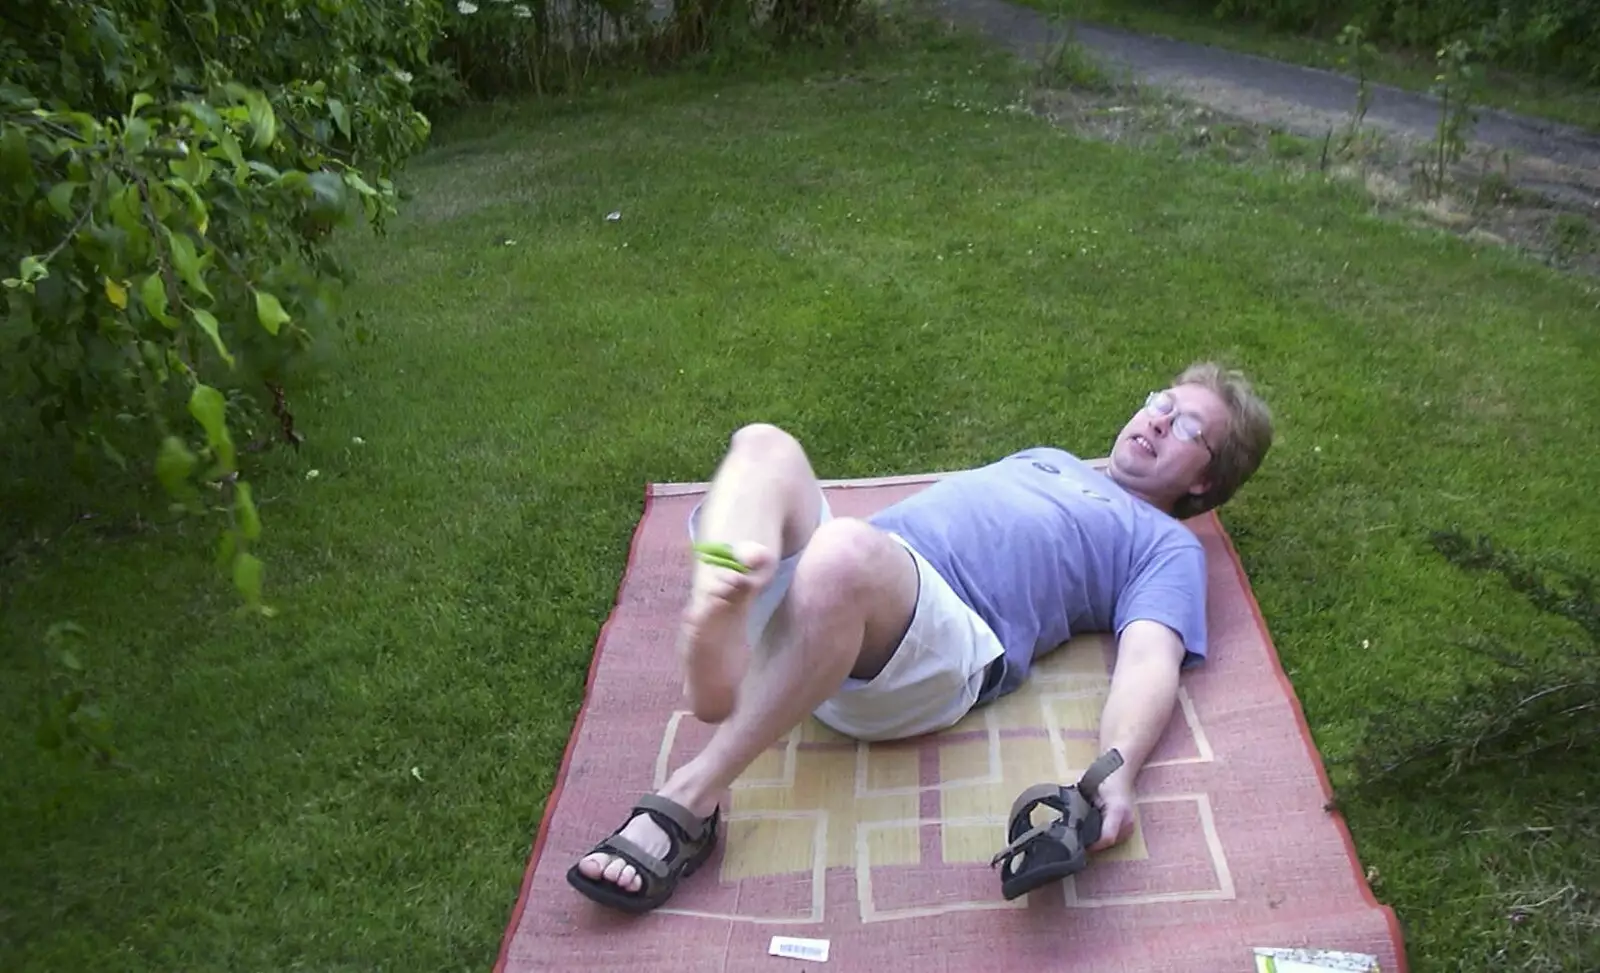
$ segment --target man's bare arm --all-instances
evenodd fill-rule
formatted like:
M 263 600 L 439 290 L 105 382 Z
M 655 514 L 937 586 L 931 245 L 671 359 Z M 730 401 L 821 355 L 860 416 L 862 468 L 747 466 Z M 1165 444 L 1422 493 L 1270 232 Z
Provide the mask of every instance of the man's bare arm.
M 1126 626 L 1120 639 L 1109 695 L 1103 710 L 1100 729 L 1100 752 L 1116 747 L 1123 758 L 1123 767 L 1106 779 L 1101 788 L 1105 817 L 1101 840 L 1091 847 L 1099 850 L 1125 839 L 1133 826 L 1134 780 L 1172 718 L 1185 649 L 1175 631 L 1155 621 L 1139 620 Z

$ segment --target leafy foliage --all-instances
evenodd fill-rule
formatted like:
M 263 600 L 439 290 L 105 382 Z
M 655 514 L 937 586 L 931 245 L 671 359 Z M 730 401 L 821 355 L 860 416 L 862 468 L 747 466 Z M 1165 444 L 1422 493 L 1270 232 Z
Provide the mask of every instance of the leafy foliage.
M 82 660 L 73 647 L 82 644 L 86 634 L 82 627 L 72 623 L 56 623 L 45 635 L 46 662 L 50 667 L 51 690 L 40 701 L 41 712 L 36 731 L 39 744 L 46 750 L 63 754 L 69 760 L 89 759 L 103 765 L 114 761 L 119 755 L 111 739 L 112 722 L 95 697 Z
M 444 7 L 444 24 L 434 53 L 445 81 L 430 86 L 429 94 L 445 102 L 466 95 L 484 98 L 519 92 L 547 92 L 577 87 L 603 69 L 747 61 L 781 44 L 828 38 L 857 24 L 862 6 L 858 0 L 617 0 L 451 0 Z
M 67 439 L 83 457 L 103 457 L 123 469 L 149 467 L 180 508 L 227 511 L 218 558 L 249 606 L 262 607 L 263 564 L 250 549 L 262 529 L 234 435 L 238 416 L 269 391 L 287 440 L 299 442 L 283 403 L 283 384 L 319 334 L 338 321 L 340 269 L 326 247 L 335 229 L 362 220 L 380 229 L 397 202 L 393 172 L 426 141 L 430 124 L 413 106 L 412 77 L 427 64 L 440 13 L 430 2 L 305 0 L 247 3 L 228 0 L 21 0 L 0 13 L 0 219 L 7 230 L 0 249 L 5 305 L 0 331 L 0 388 L 29 409 L 33 429 Z
M 517 91 L 544 91 L 568 86 L 599 64 L 635 55 L 648 30 L 648 3 L 637 0 L 585 0 L 575 3 L 552 4 L 546 0 L 455 0 L 446 6 L 444 26 L 434 52 L 441 63 L 448 64 L 462 91 L 482 97 Z
M 318 360 L 315 350 L 346 326 L 340 297 L 348 276 L 330 245 L 337 231 L 362 223 L 381 233 L 399 203 L 395 174 L 430 137 L 429 110 L 475 95 L 545 89 L 551 79 L 578 81 L 598 62 L 678 57 L 726 39 L 756 15 L 745 0 L 684 0 L 665 23 L 651 17 L 649 0 L 450 0 L 17 0 L 0 9 L 0 270 L 0 449 L 8 458 L 60 449 L 98 489 L 121 493 L 131 480 L 161 489 L 177 515 L 205 516 L 218 526 L 216 564 L 251 610 L 271 615 L 259 545 L 264 527 L 245 460 L 275 436 L 258 434 L 270 409 L 280 440 L 297 446 L 304 439 L 288 406 L 294 384 Z M 68 647 L 82 629 L 61 621 L 45 637 L 51 685 L 41 701 L 39 742 L 57 752 L 111 762 L 110 722 L 92 697 L 79 656 Z M 784 27 L 795 36 L 855 9 L 856 0 L 778 0 Z

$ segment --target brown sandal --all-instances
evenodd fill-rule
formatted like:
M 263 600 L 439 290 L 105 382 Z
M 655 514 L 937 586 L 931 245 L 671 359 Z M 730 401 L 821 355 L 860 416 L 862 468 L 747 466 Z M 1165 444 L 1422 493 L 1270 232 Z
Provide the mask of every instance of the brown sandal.
M 707 818 L 698 818 L 676 802 L 651 794 L 639 798 L 627 820 L 646 813 L 667 835 L 672 847 L 664 861 L 651 855 L 621 834 L 623 827 L 598 843 L 584 857 L 598 853 L 611 854 L 632 866 L 641 878 L 641 889 L 633 893 L 603 878 L 592 879 L 582 873 L 577 862 L 567 872 L 569 885 L 595 902 L 633 914 L 648 912 L 662 905 L 675 891 L 679 881 L 692 875 L 709 857 L 716 846 L 720 819 L 720 806 Z
M 1013 804 L 1008 835 L 1010 842 L 992 860 L 991 867 L 1001 866 L 1002 892 L 1005 899 L 1012 900 L 1044 885 L 1079 872 L 1087 865 L 1087 848 L 1101 838 L 1102 812 L 1095 802 L 1099 785 L 1124 763 L 1121 754 L 1113 748 L 1100 756 L 1074 785 L 1039 784 L 1025 790 Z M 1031 826 L 1031 812 L 1042 804 L 1060 812 L 1061 816 L 1044 825 Z M 1014 858 L 1023 856 L 1021 867 L 1014 867 Z

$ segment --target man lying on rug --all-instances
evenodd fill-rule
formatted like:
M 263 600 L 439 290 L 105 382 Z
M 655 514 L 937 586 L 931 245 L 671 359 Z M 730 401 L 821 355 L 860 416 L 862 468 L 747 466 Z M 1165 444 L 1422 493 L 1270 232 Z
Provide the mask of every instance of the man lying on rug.
M 689 526 L 694 542 L 727 546 L 697 563 L 678 641 L 692 711 L 717 729 L 705 748 L 671 775 L 658 794 L 643 796 L 622 828 L 571 867 L 568 882 L 593 900 L 634 913 L 658 907 L 710 854 L 717 839 L 721 796 L 753 761 L 811 715 L 840 733 L 870 741 L 912 737 L 951 727 L 969 711 L 1014 691 L 1027 679 L 1033 660 L 1083 631 L 1115 632 L 1117 655 L 1099 732 L 1104 757 L 1079 793 L 1060 787 L 1057 809 L 1079 809 L 1052 831 L 1022 835 L 1026 858 L 1056 869 L 1006 877 L 1008 898 L 1081 865 L 1084 853 L 1121 843 L 1133 829 L 1134 780 L 1173 713 L 1180 670 L 1207 654 L 1205 567 L 1202 545 L 1179 521 L 1223 504 L 1255 473 L 1272 442 L 1270 413 L 1241 374 L 1205 362 L 1190 367 L 1167 389 L 1152 394 L 1116 436 L 1104 473 L 1059 449 L 1036 447 L 946 478 L 865 520 L 832 516 L 801 444 L 778 428 L 757 424 L 738 430 Z M 1029 827 L 1025 814 L 1010 838 Z

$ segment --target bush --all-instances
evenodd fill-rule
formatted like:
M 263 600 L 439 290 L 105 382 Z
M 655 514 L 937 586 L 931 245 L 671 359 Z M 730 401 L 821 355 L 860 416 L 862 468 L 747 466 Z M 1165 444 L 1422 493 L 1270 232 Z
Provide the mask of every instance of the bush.
M 13 0 L 0 15 L 0 216 L 6 231 L 0 249 L 5 307 L 0 332 L 0 388 L 26 412 L 21 435 L 44 433 L 125 470 L 151 470 L 182 509 L 225 512 L 220 561 L 250 606 L 261 606 L 262 564 L 249 549 L 261 529 L 234 435 L 241 413 L 274 407 L 287 439 L 298 437 L 283 408 L 283 383 L 319 333 L 337 322 L 341 272 L 326 246 L 335 229 L 362 220 L 379 229 L 395 207 L 394 171 L 426 141 L 430 124 L 412 105 L 414 73 L 427 71 L 440 8 L 423 0 L 274 0 Z
M 567 86 L 599 62 L 632 55 L 648 29 L 646 0 L 595 0 L 555 4 L 542 0 L 453 0 L 446 6 L 444 27 L 434 52 L 439 62 L 449 65 L 463 92 L 482 97 L 520 91 L 539 92 Z
M 442 35 L 435 49 L 436 58 L 455 86 L 453 93 L 438 87 L 443 96 L 487 98 L 524 92 L 547 92 L 569 89 L 587 81 L 601 68 L 744 62 L 775 45 L 823 37 L 854 24 L 861 8 L 859 0 L 675 0 L 660 6 L 648 0 L 451 0 L 445 5 Z
M 336 229 L 363 222 L 380 231 L 396 206 L 395 172 L 428 138 L 431 125 L 418 106 L 444 106 L 467 94 L 496 95 L 581 79 L 601 60 L 680 58 L 744 36 L 762 19 L 783 39 L 849 21 L 858 0 L 680 0 L 666 19 L 652 17 L 651 0 L 173 0 L 11 0 L 0 12 L 0 208 L 0 388 L 10 409 L 0 417 L 0 448 L 66 448 L 80 470 L 154 474 L 179 511 L 210 511 L 225 519 L 218 556 L 249 605 L 260 607 L 263 564 L 250 550 L 261 525 L 240 460 L 239 432 L 271 414 L 283 441 L 300 442 L 284 388 L 311 348 L 342 323 L 339 295 L 345 276 L 328 245 Z
M 1600 0 L 1204 0 L 1204 5 L 1219 17 L 1258 21 L 1279 29 L 1332 31 L 1349 22 L 1360 26 L 1371 40 L 1394 46 L 1431 52 L 1456 40 L 1463 40 L 1488 61 L 1502 66 L 1600 85 Z

